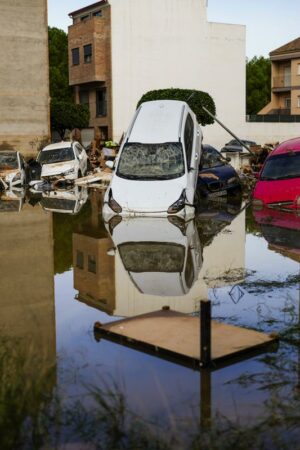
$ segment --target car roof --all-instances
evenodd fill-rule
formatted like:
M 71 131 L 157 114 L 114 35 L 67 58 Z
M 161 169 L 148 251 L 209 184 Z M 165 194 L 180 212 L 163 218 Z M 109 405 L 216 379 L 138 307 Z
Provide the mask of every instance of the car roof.
M 276 147 L 272 152 L 269 156 L 273 156 L 288 153 L 292 151 L 295 152 L 300 152 L 300 137 L 292 139 L 283 142 Z
M 157 100 L 143 103 L 140 107 L 130 132 L 128 142 L 151 143 L 178 142 L 181 129 L 182 117 L 184 109 L 189 108 L 186 102 L 172 100 Z
M 55 150 L 55 149 L 70 148 L 72 146 L 72 142 L 70 141 L 61 141 L 61 142 L 48 145 L 42 149 L 42 151 Z

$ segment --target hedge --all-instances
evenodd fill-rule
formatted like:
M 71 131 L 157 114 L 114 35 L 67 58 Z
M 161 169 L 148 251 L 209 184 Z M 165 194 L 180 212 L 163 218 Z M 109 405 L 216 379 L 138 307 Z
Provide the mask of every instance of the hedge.
M 145 94 L 142 97 L 139 101 L 137 107 L 139 107 L 141 103 L 150 101 L 159 100 L 176 100 L 183 101 L 187 102 L 191 109 L 193 110 L 197 117 L 198 122 L 203 126 L 215 123 L 213 119 L 203 110 L 202 106 L 206 107 L 213 115 L 216 115 L 216 109 L 214 101 L 212 97 L 207 93 L 202 91 L 186 89 L 179 89 L 171 88 L 169 89 L 165 89 L 149 91 Z

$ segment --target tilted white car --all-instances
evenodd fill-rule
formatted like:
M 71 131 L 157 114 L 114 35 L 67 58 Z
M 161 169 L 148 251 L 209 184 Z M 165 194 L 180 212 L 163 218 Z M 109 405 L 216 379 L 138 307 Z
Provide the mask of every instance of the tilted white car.
M 26 178 L 25 170 L 26 168 L 26 164 L 24 159 L 20 152 L 11 150 L 5 151 L 0 151 L 0 188 L 4 189 L 21 188 L 25 184 Z
M 66 142 L 62 142 L 48 145 L 39 153 L 37 160 L 42 165 L 41 178 L 48 181 L 53 181 L 58 179 L 73 180 L 85 175 L 87 171 L 87 162 L 88 160 L 86 152 L 83 146 L 78 142 Z
M 114 215 L 128 216 L 132 215 L 165 217 L 169 215 L 179 215 L 188 219 L 194 216 L 194 199 L 198 176 L 199 164 L 201 153 L 202 133 L 194 113 L 185 102 L 168 100 L 144 102 L 137 111 L 122 144 L 115 166 L 115 170 L 110 185 L 105 194 L 103 212 L 104 220 L 107 221 Z

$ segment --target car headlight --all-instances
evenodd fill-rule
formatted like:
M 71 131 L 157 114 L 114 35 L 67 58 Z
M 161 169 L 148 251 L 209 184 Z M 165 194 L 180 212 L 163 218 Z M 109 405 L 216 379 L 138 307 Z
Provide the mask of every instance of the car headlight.
M 65 172 L 64 171 L 64 175 L 74 174 L 75 172 L 75 168 L 73 168 L 69 170 Z
M 264 204 L 262 200 L 258 199 L 253 199 L 252 202 L 252 206 L 254 210 L 262 210 L 264 206 Z
M 21 173 L 20 172 L 18 173 L 14 176 L 13 181 L 16 181 L 21 180 Z
M 108 204 L 111 209 L 118 214 L 120 214 L 122 211 L 122 207 L 114 200 L 112 192 L 112 189 L 110 189 L 109 195 Z
M 168 209 L 168 214 L 175 214 L 182 210 L 185 206 L 186 199 L 186 195 L 185 190 L 183 190 L 181 195 L 178 200 L 171 205 Z

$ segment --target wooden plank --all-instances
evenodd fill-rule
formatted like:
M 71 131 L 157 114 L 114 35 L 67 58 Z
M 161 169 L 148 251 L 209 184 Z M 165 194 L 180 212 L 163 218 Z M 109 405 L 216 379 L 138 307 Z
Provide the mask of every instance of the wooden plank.
M 199 317 L 190 316 L 170 310 L 166 309 L 126 319 L 121 320 L 103 325 L 95 323 L 95 331 L 100 333 L 109 339 L 115 340 L 125 344 L 129 342 L 131 347 L 144 345 L 149 350 L 153 349 L 157 352 L 164 352 L 168 355 L 193 361 L 198 361 L 201 367 L 203 363 L 200 358 L 201 338 L 200 322 Z M 211 320 L 211 362 L 221 362 L 225 359 L 233 358 L 275 342 L 278 338 L 269 336 L 263 333 L 217 322 Z

